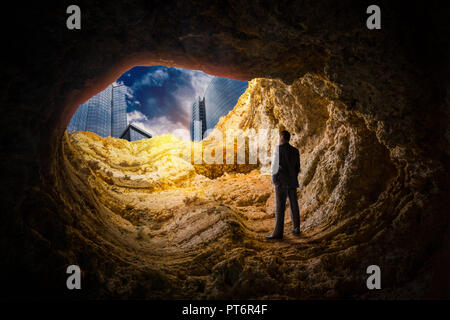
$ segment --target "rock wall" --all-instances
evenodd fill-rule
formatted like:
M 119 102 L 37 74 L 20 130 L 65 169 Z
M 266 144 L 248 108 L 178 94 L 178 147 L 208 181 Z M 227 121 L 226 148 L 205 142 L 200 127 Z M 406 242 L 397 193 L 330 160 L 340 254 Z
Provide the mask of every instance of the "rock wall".
M 376 139 L 376 134 L 367 127 L 364 116 L 358 113 L 345 110 L 345 105 L 341 102 L 335 86 L 326 80 L 317 76 L 308 74 L 287 86 L 280 80 L 256 79 L 251 82 L 247 91 L 242 97 L 234 110 L 219 122 L 217 129 L 226 132 L 233 130 L 248 132 L 254 128 L 255 133 L 265 129 L 270 134 L 276 134 L 265 139 L 270 142 L 278 139 L 278 130 L 286 129 L 292 133 L 291 143 L 301 151 L 301 172 L 300 176 L 302 216 L 312 218 L 307 220 L 306 227 L 324 224 L 324 228 L 330 227 L 373 204 L 391 183 L 396 174 L 395 159 L 391 159 L 388 149 Z M 272 154 L 273 143 L 268 143 L 268 153 Z M 313 213 L 320 210 L 320 214 Z

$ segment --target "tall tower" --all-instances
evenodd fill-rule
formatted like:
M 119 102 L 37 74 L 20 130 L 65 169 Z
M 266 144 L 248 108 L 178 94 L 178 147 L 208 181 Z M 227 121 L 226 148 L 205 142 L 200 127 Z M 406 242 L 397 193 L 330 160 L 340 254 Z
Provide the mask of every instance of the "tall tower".
M 120 137 L 127 127 L 127 116 L 126 111 L 127 107 L 126 102 L 126 93 L 127 87 L 122 84 L 118 85 L 113 83 L 112 88 L 112 92 L 111 115 L 111 136 L 116 138 L 120 138 Z
M 192 104 L 191 109 L 190 133 L 192 141 L 201 141 L 206 130 L 207 130 L 206 117 L 205 98 L 201 99 L 199 96 Z
M 66 130 L 70 133 L 77 131 L 85 131 L 86 129 L 86 124 L 88 107 L 88 103 L 86 102 L 80 106 L 73 116 Z
M 213 77 L 205 92 L 205 108 L 208 115 L 207 122 L 207 129 L 213 129 L 221 117 L 227 115 L 235 106 L 240 96 L 244 93 L 248 86 L 248 81 L 242 81 L 232 80 L 227 78 Z
M 103 137 L 111 136 L 118 138 L 122 135 L 127 127 L 126 98 L 127 87 L 123 85 L 112 84 L 80 106 L 72 118 L 68 126 L 67 130 L 70 134 L 75 131 L 89 131 L 94 132 Z
M 109 85 L 107 88 L 87 101 L 88 106 L 86 124 L 86 131 L 96 132 L 99 136 L 106 137 L 111 135 L 111 109 L 112 89 L 112 85 Z

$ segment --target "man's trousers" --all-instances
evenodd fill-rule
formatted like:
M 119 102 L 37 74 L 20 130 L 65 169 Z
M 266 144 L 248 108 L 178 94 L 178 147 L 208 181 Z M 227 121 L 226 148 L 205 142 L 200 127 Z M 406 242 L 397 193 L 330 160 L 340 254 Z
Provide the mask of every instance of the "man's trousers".
M 286 201 L 288 197 L 289 199 L 291 217 L 293 224 L 293 228 L 299 230 L 300 226 L 300 219 L 298 202 L 297 197 L 297 192 L 296 188 L 291 188 L 279 187 L 275 186 L 276 206 L 276 219 L 275 226 L 273 234 L 275 236 L 283 236 L 284 226 L 284 217 L 286 206 Z

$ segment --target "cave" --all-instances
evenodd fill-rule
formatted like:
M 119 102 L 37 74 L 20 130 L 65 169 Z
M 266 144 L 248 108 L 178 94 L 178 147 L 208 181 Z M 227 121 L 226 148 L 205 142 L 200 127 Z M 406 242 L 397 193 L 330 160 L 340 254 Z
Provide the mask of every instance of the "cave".
M 2 95 L 2 158 L 3 166 L 1 232 L 1 273 L 2 293 L 5 297 L 107 299 L 411 299 L 450 298 L 449 203 L 449 29 L 446 8 L 436 0 L 407 6 L 382 0 L 382 29 L 373 31 L 365 27 L 366 9 L 371 3 L 344 1 L 331 5 L 325 1 L 228 1 L 223 3 L 172 1 L 156 4 L 135 0 L 126 4 L 116 1 L 80 2 L 82 21 L 81 30 L 65 29 L 65 11 L 70 3 L 62 2 L 54 6 L 35 3 L 24 9 L 11 9 L 7 22 L 22 34 L 19 41 L 12 39 L 3 68 L 5 77 Z M 287 237 L 283 242 L 265 242 L 263 236 L 273 228 L 273 191 L 263 165 L 194 165 L 182 168 L 168 165 L 156 178 L 142 168 L 152 167 L 152 159 L 170 164 L 174 161 L 163 146 L 181 149 L 185 146 L 167 135 L 132 144 L 85 133 L 68 134 L 66 128 L 77 107 L 134 66 L 162 65 L 201 70 L 212 75 L 249 81 L 249 86 L 232 111 L 217 124 L 216 130 L 286 129 L 293 133 L 292 144 L 301 150 L 300 197 L 302 238 Z M 83 290 L 66 290 L 66 267 L 77 264 L 82 270 Z M 367 266 L 378 265 L 382 271 L 382 290 L 367 290 Z M 41 12 L 36 27 L 19 22 Z M 150 154 L 151 150 L 161 151 L 157 158 Z

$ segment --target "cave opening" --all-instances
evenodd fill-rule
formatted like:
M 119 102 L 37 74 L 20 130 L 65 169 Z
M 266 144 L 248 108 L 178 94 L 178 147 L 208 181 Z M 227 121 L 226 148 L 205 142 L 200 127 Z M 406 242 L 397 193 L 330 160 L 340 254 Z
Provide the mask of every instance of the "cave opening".
M 161 66 L 136 66 L 126 71 L 112 83 L 79 106 L 69 122 L 67 129 L 69 133 L 80 131 L 86 131 L 93 132 L 104 138 L 109 137 L 120 138 L 132 141 L 168 134 L 172 134 L 183 141 L 199 141 L 207 136 L 207 130 L 211 131 L 222 116 L 226 115 L 236 104 L 238 99 L 245 91 L 248 86 L 248 82 L 210 75 L 200 71 L 159 65 Z
M 135 262 L 143 267 L 172 269 L 180 278 L 196 272 L 206 277 L 225 255 L 233 261 L 233 252 L 252 252 L 257 256 L 268 254 L 266 250 L 287 249 L 287 254 L 296 256 L 297 263 L 319 256 L 328 250 L 340 251 L 373 237 L 384 225 L 378 221 L 388 220 L 389 210 L 379 217 L 379 208 L 394 187 L 396 170 L 388 151 L 359 115 L 345 112 L 345 105 L 338 98 L 336 85 L 317 74 L 309 73 L 288 84 L 279 79 L 257 78 L 250 80 L 236 102 L 198 142 L 192 134 L 188 138 L 167 134 L 132 141 L 85 132 L 69 131 L 80 110 L 74 116 L 62 141 L 62 171 L 65 193 L 77 205 L 70 208 L 81 224 L 102 239 L 104 245 L 113 247 L 122 256 L 134 256 Z M 292 144 L 301 151 L 301 187 L 298 191 L 303 238 L 288 237 L 283 244 L 266 244 L 262 237 L 273 229 L 274 197 L 269 175 L 270 155 L 277 142 L 278 133 L 282 128 L 292 132 Z M 207 256 L 203 266 L 185 264 L 198 255 Z M 154 78 L 144 76 L 135 81 L 161 86 Z M 161 71 L 171 70 L 165 66 L 148 71 L 165 80 Z M 143 73 L 141 67 L 134 67 L 123 74 L 119 79 L 127 78 L 133 70 Z M 251 163 L 252 141 L 256 141 L 256 161 Z M 228 143 L 227 135 L 232 136 L 231 163 Z M 217 160 L 217 154 L 221 162 L 207 162 L 207 154 Z M 346 232 L 357 232 L 359 237 L 345 237 Z M 191 107 L 202 100 L 196 93 Z M 115 83 L 102 92 L 124 85 Z M 136 108 L 130 112 L 134 119 L 144 119 L 136 116 Z M 196 150 L 200 150 L 200 161 L 196 163 Z M 287 228 L 291 225 L 290 218 L 285 218 Z M 367 228 L 374 223 L 378 224 L 376 228 Z M 329 241 L 339 234 L 338 240 Z M 140 106 L 135 99 L 130 102 Z M 316 245 L 325 240 L 325 245 Z M 177 117 L 181 111 L 175 110 Z

